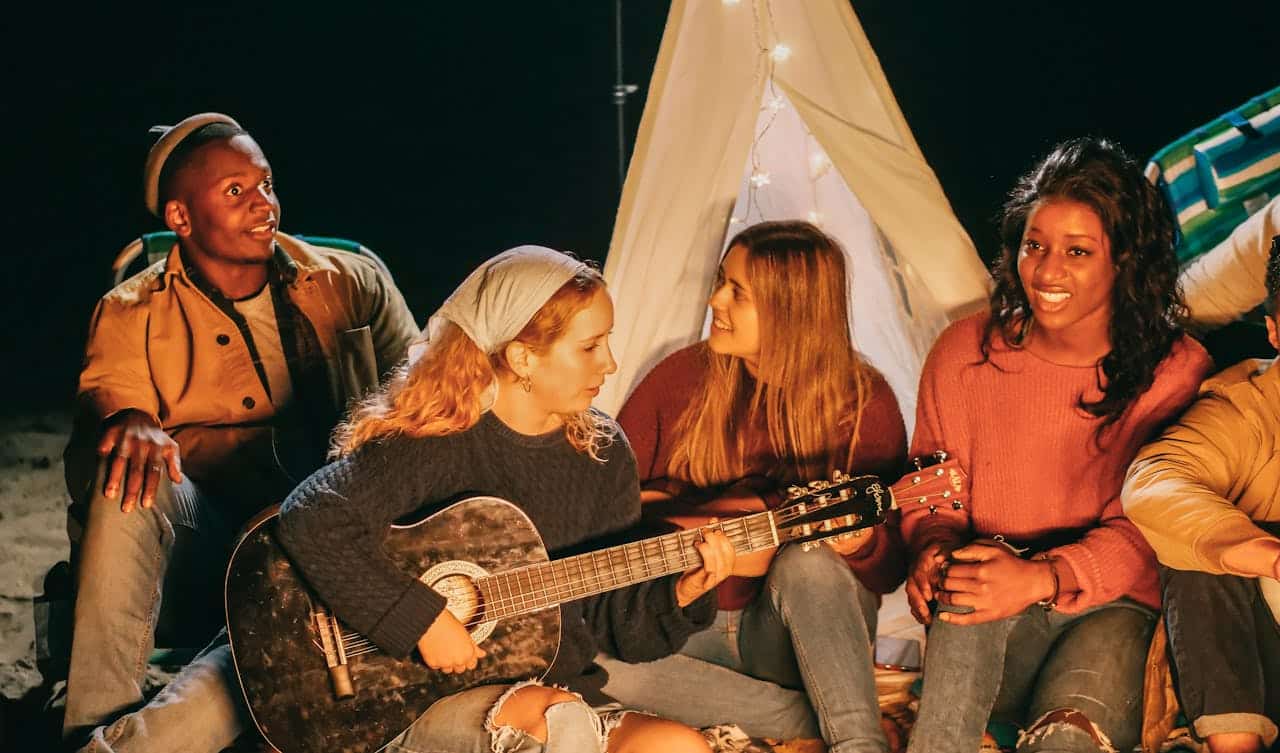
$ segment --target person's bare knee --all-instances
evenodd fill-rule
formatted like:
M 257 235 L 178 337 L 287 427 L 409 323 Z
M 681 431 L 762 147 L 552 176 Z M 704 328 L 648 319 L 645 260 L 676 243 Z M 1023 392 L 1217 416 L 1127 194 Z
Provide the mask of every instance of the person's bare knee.
M 504 700 L 493 720 L 498 726 L 509 726 L 522 731 L 540 742 L 545 742 L 547 737 L 546 710 L 554 704 L 569 702 L 581 702 L 577 695 L 557 688 L 538 685 L 528 685 L 517 690 Z
M 625 716 L 622 721 L 609 735 L 607 749 L 609 753 L 710 753 L 711 748 L 699 731 L 677 722 L 637 713 L 630 713 Z
M 1017 744 L 1019 750 L 1024 748 L 1035 749 L 1049 739 L 1059 735 L 1067 735 L 1082 736 L 1090 740 L 1097 749 L 1106 753 L 1118 753 L 1116 748 L 1105 733 L 1080 710 L 1069 708 L 1060 708 L 1049 711 L 1036 720 L 1020 735 Z
M 1263 753 L 1265 749 L 1264 742 L 1261 736 L 1248 732 L 1230 732 L 1210 735 L 1206 737 L 1206 742 L 1211 753 Z

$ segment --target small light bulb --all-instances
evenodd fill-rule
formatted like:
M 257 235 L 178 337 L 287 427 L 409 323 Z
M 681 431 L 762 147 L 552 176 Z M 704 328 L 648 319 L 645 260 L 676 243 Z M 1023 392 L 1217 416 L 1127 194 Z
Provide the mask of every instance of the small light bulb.
M 785 99 L 780 95 L 776 95 L 769 99 L 765 107 L 772 113 L 777 113 L 783 109 L 785 109 Z
M 808 212 L 807 217 L 809 222 L 815 225 L 821 225 L 823 219 L 823 215 L 815 210 Z
M 774 47 L 770 53 L 771 58 L 776 62 L 784 62 L 791 57 L 791 48 L 785 44 L 779 44 Z
M 770 184 L 771 181 L 769 173 L 765 172 L 754 172 L 750 177 L 750 181 L 754 187 L 759 188 Z
M 735 6 L 739 4 L 741 0 L 721 0 L 725 6 Z
M 810 178 L 816 179 L 822 176 L 833 165 L 825 152 L 819 150 L 811 153 L 809 159 Z
M 740 218 L 736 216 L 731 216 L 729 219 L 730 224 L 738 224 L 742 222 Z

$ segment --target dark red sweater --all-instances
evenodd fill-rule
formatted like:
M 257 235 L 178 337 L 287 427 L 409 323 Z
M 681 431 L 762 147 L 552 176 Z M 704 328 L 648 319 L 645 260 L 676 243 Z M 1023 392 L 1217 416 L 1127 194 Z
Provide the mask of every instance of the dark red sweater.
M 675 427 L 705 375 L 708 363 L 705 342 L 700 342 L 671 354 L 650 371 L 626 401 L 617 417 L 635 452 L 642 489 L 668 479 L 667 463 L 676 441 Z M 881 375 L 875 371 L 863 416 L 852 473 L 878 474 L 888 485 L 901 474 L 906 450 L 905 428 L 895 396 Z M 905 556 L 896 516 L 877 530 L 871 541 L 846 559 L 863 585 L 878 593 L 889 593 L 905 579 Z M 750 432 L 744 444 L 748 449 L 747 476 L 765 476 L 781 464 L 770 448 L 764 420 L 743 429 Z M 720 609 L 740 609 L 749 604 L 759 590 L 761 578 L 731 577 L 719 586 Z M 834 447 L 848 448 L 852 440 L 850 434 L 831 438 Z M 701 499 L 714 498 L 720 489 L 699 490 Z M 782 500 L 782 493 L 764 495 L 771 506 Z M 674 479 L 687 484 L 690 479 Z

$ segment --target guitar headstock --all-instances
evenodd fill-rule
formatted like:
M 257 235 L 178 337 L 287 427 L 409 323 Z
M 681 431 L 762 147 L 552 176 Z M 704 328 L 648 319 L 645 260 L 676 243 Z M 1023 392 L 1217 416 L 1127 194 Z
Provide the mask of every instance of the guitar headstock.
M 892 496 L 879 477 L 872 475 L 851 476 L 836 470 L 830 480 L 814 480 L 803 486 L 792 486 L 784 503 L 773 511 L 779 543 L 798 543 L 805 544 L 853 532 L 881 523 L 892 506 Z
M 803 486 L 792 486 L 784 503 L 773 511 L 779 543 L 800 543 L 809 547 L 824 539 L 851 535 L 857 531 L 882 523 L 890 510 L 909 504 L 929 505 L 931 510 L 943 505 L 960 510 L 968 498 L 968 476 L 944 450 L 909 461 L 910 472 L 891 487 L 886 487 L 879 477 L 872 475 L 850 476 L 839 471 L 835 472 L 830 480 L 814 480 Z
M 942 449 L 926 455 L 914 458 L 908 463 L 911 470 L 890 487 L 899 508 L 917 504 L 927 508 L 931 514 L 941 509 L 962 510 L 969 499 L 969 484 L 968 476 L 955 459 Z

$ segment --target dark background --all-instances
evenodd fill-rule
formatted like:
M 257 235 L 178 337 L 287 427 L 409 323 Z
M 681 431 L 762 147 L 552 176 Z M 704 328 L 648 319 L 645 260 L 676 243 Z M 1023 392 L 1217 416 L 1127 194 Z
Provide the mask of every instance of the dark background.
M 357 8 L 354 4 L 239 4 L 204 9 L 161 4 L 135 11 L 86 10 L 53 3 L 11 12 L 0 35 L 4 80 L 5 219 L 8 226 L 7 272 L 1 276 L 4 399 L 0 414 L 69 404 L 92 304 L 107 289 L 109 261 L 128 240 L 161 226 L 141 206 L 140 173 L 152 126 L 208 109 L 230 113 L 253 133 L 274 165 L 286 231 L 345 236 L 363 241 L 386 259 L 420 322 L 480 260 L 512 245 L 533 241 L 603 260 L 617 203 L 613 1 L 583 2 L 469 2 Z M 1056 140 L 1086 133 L 1112 136 L 1142 159 L 1181 134 L 1280 82 L 1280 3 L 1081 2 L 1069 4 L 866 1 L 854 6 L 919 143 L 984 257 L 995 248 L 992 218 L 1012 180 Z M 642 87 L 627 106 L 627 142 L 635 133 L 668 8 L 661 0 L 627 0 L 624 15 L 626 80 Z

